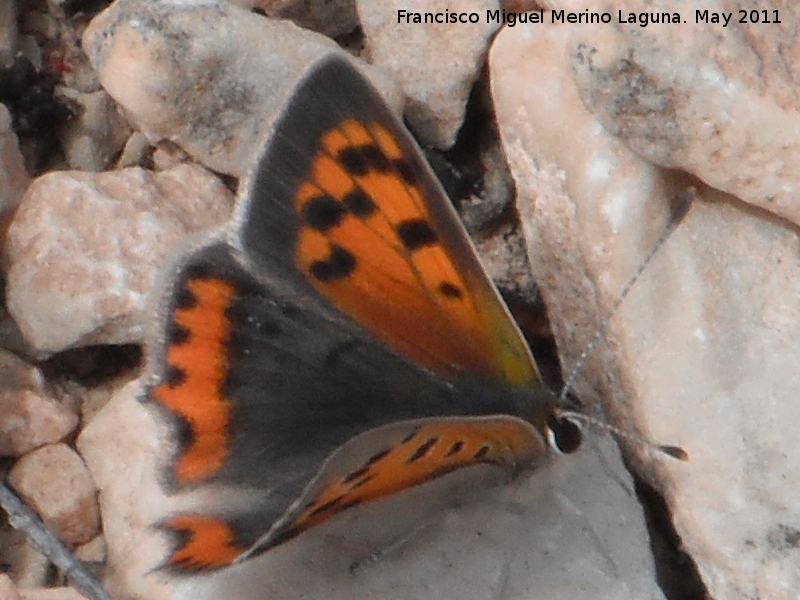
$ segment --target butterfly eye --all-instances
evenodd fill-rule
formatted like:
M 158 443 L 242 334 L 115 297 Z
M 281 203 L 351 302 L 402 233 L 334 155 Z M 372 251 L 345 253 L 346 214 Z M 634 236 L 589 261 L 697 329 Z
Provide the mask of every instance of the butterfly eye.
M 583 432 L 579 425 L 568 417 L 553 414 L 549 419 L 547 425 L 547 429 L 548 441 L 553 448 L 562 454 L 570 454 L 576 452 L 581 446 L 583 439 Z

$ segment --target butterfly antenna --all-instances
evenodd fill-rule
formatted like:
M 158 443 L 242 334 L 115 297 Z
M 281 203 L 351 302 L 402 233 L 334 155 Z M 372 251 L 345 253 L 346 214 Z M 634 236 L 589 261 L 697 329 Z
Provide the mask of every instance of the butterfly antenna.
M 677 197 L 673 205 L 671 218 L 659 237 L 640 265 L 623 287 L 617 299 L 583 350 L 567 377 L 558 398 L 557 406 L 564 406 L 567 402 L 568 395 L 588 358 L 596 346 L 607 325 L 629 293 L 641 276 L 689 211 L 696 196 L 696 191 L 695 187 L 689 187 L 684 193 Z M 652 447 L 652 443 L 601 421 L 574 411 L 559 411 L 558 416 L 572 420 L 581 421 L 639 444 Z M 685 461 L 689 457 L 683 449 L 673 446 L 664 446 L 656 444 L 657 449 L 675 458 Z
M 687 463 L 689 459 L 688 453 L 682 448 L 678 446 L 670 445 L 655 444 L 628 431 L 616 427 L 599 419 L 584 414 L 576 411 L 555 409 L 555 418 L 562 419 L 573 422 L 578 421 L 586 424 L 605 432 L 624 439 L 636 445 L 654 449 L 671 457 L 680 460 Z
M 25 505 L 7 485 L 0 480 L 0 505 L 8 514 L 10 524 L 16 529 L 24 532 L 28 537 L 30 544 L 49 559 L 65 576 L 70 583 L 77 591 L 90 600 L 112 600 L 111 596 L 106 592 L 94 576 L 78 561 L 74 557 L 59 539 L 47 528 L 33 511 Z

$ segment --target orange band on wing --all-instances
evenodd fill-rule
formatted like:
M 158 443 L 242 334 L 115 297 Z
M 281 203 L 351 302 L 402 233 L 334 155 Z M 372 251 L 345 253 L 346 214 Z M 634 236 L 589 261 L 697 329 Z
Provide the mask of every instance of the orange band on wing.
M 373 124 L 371 128 L 374 137 L 382 151 L 391 159 L 399 159 L 403 158 L 403 152 L 390 132 L 384 127 L 378 124 Z
M 225 312 L 232 302 L 234 289 L 230 284 L 219 279 L 190 279 L 186 284 L 186 291 L 193 296 L 189 306 L 174 308 L 172 321 L 187 334 L 183 339 L 169 341 L 165 360 L 176 373 L 176 380 L 163 383 L 152 389 L 151 396 L 185 420 L 191 433 L 185 447 L 181 448 L 173 471 L 177 483 L 189 483 L 204 479 L 218 470 L 226 458 L 231 403 L 223 396 L 223 384 L 228 371 L 227 348 L 231 326 Z
M 204 570 L 218 568 L 228 565 L 234 561 L 246 549 L 236 544 L 234 535 L 227 523 L 217 518 L 192 515 L 175 516 L 162 524 L 185 538 L 185 542 L 170 555 L 167 561 L 167 565 L 192 570 Z
M 378 453 L 366 460 L 363 465 L 344 476 L 328 483 L 294 520 L 288 529 L 298 533 L 316 525 L 337 513 L 356 505 L 381 498 L 422 483 L 462 467 L 483 463 L 495 464 L 515 473 L 521 468 L 529 466 L 534 457 L 546 454 L 543 442 L 538 436 L 532 435 L 529 425 L 511 419 L 500 418 L 493 420 L 442 422 L 424 425 L 400 444 Z
M 397 352 L 428 368 L 448 374 L 453 367 L 489 377 L 498 374 L 497 353 L 488 327 L 475 303 L 487 300 L 471 291 L 433 228 L 428 208 L 399 144 L 389 130 L 377 123 L 366 124 L 348 118 L 322 135 L 322 149 L 312 160 L 307 180 L 300 184 L 294 198 L 294 207 L 301 219 L 295 256 L 296 264 L 318 291 Z

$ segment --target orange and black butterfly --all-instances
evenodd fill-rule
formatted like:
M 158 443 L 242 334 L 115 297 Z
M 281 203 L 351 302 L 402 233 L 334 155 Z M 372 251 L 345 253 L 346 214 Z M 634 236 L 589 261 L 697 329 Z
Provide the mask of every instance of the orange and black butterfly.
M 165 566 L 193 570 L 216 568 L 274 547 L 339 512 L 429 480 L 465 466 L 491 462 L 515 475 L 548 456 L 545 431 L 554 409 L 554 397 L 541 382 L 529 350 L 479 260 L 455 212 L 413 140 L 372 87 L 348 59 L 334 54 L 319 61 L 305 74 L 280 116 L 243 190 L 232 230 L 184 256 L 171 282 L 160 339 L 150 350 L 155 380 L 145 397 L 174 426 L 176 450 L 163 479 L 175 493 L 213 483 L 220 492 L 218 505 L 172 515 L 161 524 L 175 541 Z

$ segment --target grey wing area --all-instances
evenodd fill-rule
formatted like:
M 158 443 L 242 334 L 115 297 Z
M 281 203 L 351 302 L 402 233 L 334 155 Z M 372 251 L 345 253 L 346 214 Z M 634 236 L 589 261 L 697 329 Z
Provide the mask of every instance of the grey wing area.
M 295 252 L 296 237 L 301 221 L 294 207 L 294 198 L 299 185 L 309 179 L 314 157 L 319 152 L 322 136 L 346 119 L 380 115 L 390 123 L 396 122 L 383 100 L 346 59 L 334 54 L 312 65 L 291 95 L 290 100 L 276 119 L 268 141 L 249 176 L 238 208 L 239 242 L 256 266 L 276 277 L 313 292 L 313 288 L 291 260 Z M 369 157 L 361 156 L 361 160 L 368 162 Z

